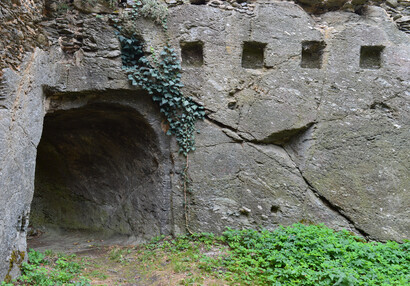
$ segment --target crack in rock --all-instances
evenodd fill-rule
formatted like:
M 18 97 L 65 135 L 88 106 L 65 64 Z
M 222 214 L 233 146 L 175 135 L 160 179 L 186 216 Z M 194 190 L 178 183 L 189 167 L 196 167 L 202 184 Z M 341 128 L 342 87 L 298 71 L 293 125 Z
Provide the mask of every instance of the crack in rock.
M 238 131 L 231 127 L 213 119 L 207 118 L 210 122 L 221 128 L 223 132 L 237 143 L 251 143 L 255 145 L 273 145 L 281 148 L 294 165 L 294 168 L 291 170 L 296 170 L 297 174 L 301 177 L 307 186 L 320 201 L 329 209 L 335 212 L 345 219 L 354 230 L 359 234 L 365 238 L 368 239 L 370 236 L 366 231 L 356 225 L 356 223 L 346 214 L 342 208 L 333 203 L 319 192 L 305 176 L 299 167 L 296 163 L 292 158 L 289 153 L 283 145 L 288 142 L 290 142 L 292 138 L 299 135 L 307 130 L 313 126 L 314 122 L 309 123 L 301 128 L 290 130 L 284 130 L 273 135 L 277 136 L 273 138 L 279 138 L 279 135 L 288 135 L 284 139 L 280 140 L 255 140 L 249 140 L 236 132 Z
M 337 213 L 341 216 L 348 221 L 348 222 L 352 227 L 354 229 L 361 235 L 365 238 L 367 239 L 371 236 L 368 233 L 361 228 L 357 226 L 353 220 L 347 215 L 345 214 L 343 209 L 335 204 L 333 203 L 319 192 L 310 182 L 304 175 L 303 173 L 298 166 L 293 160 L 292 158 L 286 149 L 282 147 L 285 152 L 289 157 L 289 159 L 293 162 L 301 177 L 305 182 L 308 187 L 323 203 L 326 206 L 331 210 L 335 211 Z

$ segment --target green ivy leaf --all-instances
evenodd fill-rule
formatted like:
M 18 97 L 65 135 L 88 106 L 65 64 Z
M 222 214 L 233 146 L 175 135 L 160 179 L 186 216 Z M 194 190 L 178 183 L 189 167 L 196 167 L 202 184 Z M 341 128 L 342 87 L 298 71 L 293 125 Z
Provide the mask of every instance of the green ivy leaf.
M 161 60 L 159 65 L 155 56 L 155 51 L 151 51 L 151 58 L 157 66 L 153 66 L 150 61 L 144 54 L 142 45 L 136 37 L 127 38 L 122 35 L 118 36 L 122 46 L 122 54 L 123 68 L 128 74 L 128 78 L 133 85 L 137 85 L 151 94 L 154 102 L 158 102 L 161 107 L 160 112 L 166 117 L 170 127 L 166 134 L 175 134 L 177 141 L 180 146 L 180 150 L 185 156 L 189 152 L 195 150 L 194 141 L 195 123 L 197 119 L 202 119 L 205 114 L 203 107 L 194 103 L 190 97 L 184 97 L 181 89 L 184 85 L 180 82 L 181 76 L 181 66 L 176 55 L 171 47 L 166 46 L 160 54 Z

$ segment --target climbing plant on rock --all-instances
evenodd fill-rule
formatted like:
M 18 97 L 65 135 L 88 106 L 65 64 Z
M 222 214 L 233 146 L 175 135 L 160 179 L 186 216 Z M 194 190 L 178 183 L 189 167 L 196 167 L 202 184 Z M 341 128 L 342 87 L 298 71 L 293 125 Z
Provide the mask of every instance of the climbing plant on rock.
M 134 86 L 138 86 L 145 90 L 151 95 L 153 100 L 159 104 L 160 111 L 166 118 L 169 128 L 167 132 L 168 135 L 175 135 L 179 148 L 179 152 L 183 154 L 186 159 L 186 163 L 181 174 L 183 182 L 185 224 L 187 231 L 192 234 L 192 232 L 189 227 L 189 215 L 187 199 L 187 194 L 191 181 L 188 174 L 188 153 L 195 150 L 195 132 L 198 132 L 195 127 L 196 121 L 204 119 L 205 115 L 204 107 L 195 102 L 192 97 L 185 97 L 180 89 L 184 86 L 181 81 L 181 65 L 175 52 L 167 42 L 165 46 L 161 52 L 157 52 L 151 47 L 151 57 L 145 55 L 143 43 L 138 37 L 134 36 L 128 37 L 132 33 L 125 34 L 121 32 L 122 28 L 118 25 L 118 19 L 110 19 L 116 24 L 114 25 L 118 30 L 119 39 L 122 49 L 122 56 L 123 68 L 127 73 L 129 79 Z M 141 16 L 152 20 L 163 28 L 165 35 L 167 34 L 167 16 L 168 12 L 167 8 L 156 0 L 142 0 L 136 1 L 127 16 L 134 21 Z
M 205 115 L 205 111 L 203 107 L 195 102 L 192 97 L 185 97 L 180 89 L 184 86 L 181 81 L 181 66 L 177 56 L 173 49 L 168 44 L 157 56 L 153 50 L 151 56 L 151 60 L 144 54 L 143 49 L 142 41 L 135 37 L 127 37 L 120 35 L 119 38 L 122 48 L 122 54 L 123 68 L 127 73 L 132 85 L 140 87 L 145 90 L 151 95 L 153 100 L 159 104 L 161 113 L 165 116 L 169 126 L 168 135 L 175 135 L 181 153 L 187 156 L 189 152 L 194 150 L 195 136 L 196 129 L 195 124 L 197 120 L 203 119 Z

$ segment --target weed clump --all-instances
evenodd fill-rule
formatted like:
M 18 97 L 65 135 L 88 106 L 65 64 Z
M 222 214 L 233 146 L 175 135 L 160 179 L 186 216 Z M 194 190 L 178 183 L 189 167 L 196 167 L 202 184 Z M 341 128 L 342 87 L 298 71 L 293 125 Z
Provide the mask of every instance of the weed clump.
M 179 256 L 185 252 L 192 259 L 196 258 L 191 253 L 199 257 L 198 267 L 208 273 L 233 284 L 248 285 L 341 285 L 410 285 L 410 257 L 408 253 L 410 241 L 401 244 L 390 241 L 386 243 L 374 242 L 369 242 L 346 231 L 335 231 L 323 225 L 311 225 L 307 226 L 299 223 L 288 227 L 279 227 L 273 231 L 239 230 L 228 229 L 219 237 L 209 234 L 198 234 L 178 237 L 172 240 L 166 240 L 147 245 L 147 249 L 151 251 L 156 248 L 164 250 L 168 253 L 175 253 Z M 209 255 L 210 246 L 220 251 L 215 255 Z M 177 263 L 178 269 L 182 267 Z
M 296 224 L 290 227 L 280 227 L 272 231 L 265 230 L 261 231 L 249 230 L 238 231 L 230 229 L 223 234 L 222 240 L 228 244 L 230 249 L 222 261 L 216 261 L 208 260 L 206 264 L 222 266 L 227 269 L 226 275 L 234 281 L 239 281 L 254 285 L 377 285 L 409 285 L 410 279 L 410 257 L 408 253 L 410 241 L 400 244 L 395 242 L 379 243 L 366 241 L 346 231 L 335 231 L 323 225 L 310 225 Z
M 51 251 L 47 251 L 44 254 L 31 249 L 28 253 L 28 262 L 23 262 L 21 267 L 22 275 L 15 280 L 9 283 L 3 282 L 1 286 L 24 285 L 31 285 L 54 286 L 64 285 L 71 286 L 86 286 L 91 285 L 88 280 L 80 275 L 82 267 L 79 263 L 73 261 L 75 255 L 56 254 Z

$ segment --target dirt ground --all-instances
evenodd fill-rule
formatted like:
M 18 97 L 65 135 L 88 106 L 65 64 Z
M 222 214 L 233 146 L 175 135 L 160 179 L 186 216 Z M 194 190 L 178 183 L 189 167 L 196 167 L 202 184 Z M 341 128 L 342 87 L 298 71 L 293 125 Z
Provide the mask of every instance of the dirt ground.
M 228 285 L 228 284 L 212 275 L 205 273 L 196 266 L 196 262 L 187 257 L 179 255 L 177 258 L 171 257 L 167 253 L 159 251 L 153 256 L 144 252 L 136 243 L 134 239 L 124 236 L 116 236 L 108 237 L 96 234 L 90 234 L 79 232 L 49 231 L 28 239 L 28 248 L 43 252 L 47 250 L 57 253 L 70 254 L 76 254 L 75 260 L 85 266 L 82 275 L 91 280 L 91 285 L 104 285 L 109 286 L 114 285 L 131 286 L 202 285 L 217 286 Z

